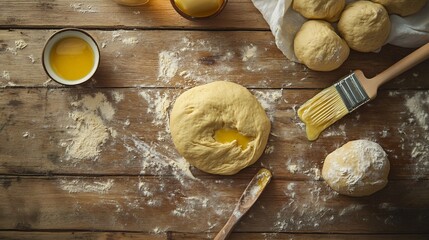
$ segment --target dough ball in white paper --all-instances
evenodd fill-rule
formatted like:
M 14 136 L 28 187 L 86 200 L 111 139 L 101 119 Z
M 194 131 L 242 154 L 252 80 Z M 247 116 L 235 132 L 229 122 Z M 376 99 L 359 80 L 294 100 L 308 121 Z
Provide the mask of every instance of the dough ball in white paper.
M 381 4 L 387 9 L 389 13 L 394 14 L 396 14 L 402 16 L 406 16 L 414 14 L 418 12 L 424 7 L 427 2 L 427 0 L 371 0 L 374 2 Z
M 345 5 L 345 0 L 294 0 L 292 6 L 293 9 L 298 12 L 305 17 L 309 19 L 320 19 L 329 21 L 333 22 L 338 20 Z
M 389 35 L 391 25 L 388 13 L 382 5 L 368 1 L 357 1 L 346 6 L 346 7 L 342 14 L 338 23 L 338 29 L 341 35 L 346 41 L 350 48 L 362 52 L 371 52 L 376 51 L 384 45 Z
M 330 71 L 340 67 L 347 58 L 348 58 L 350 50 L 345 41 L 337 35 L 332 26 L 327 22 L 320 20 L 310 20 L 303 24 L 301 28 L 296 35 L 294 41 L 294 51 L 297 58 L 310 69 L 318 71 Z

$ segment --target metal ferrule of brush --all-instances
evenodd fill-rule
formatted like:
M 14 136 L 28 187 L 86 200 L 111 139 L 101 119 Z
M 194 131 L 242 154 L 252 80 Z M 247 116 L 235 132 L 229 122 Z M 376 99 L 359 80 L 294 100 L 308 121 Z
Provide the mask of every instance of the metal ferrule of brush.
M 369 96 L 366 93 L 364 89 L 354 73 L 352 73 L 342 79 L 334 85 L 336 89 L 341 97 L 349 112 L 351 112 L 360 106 L 364 104 L 370 100 Z

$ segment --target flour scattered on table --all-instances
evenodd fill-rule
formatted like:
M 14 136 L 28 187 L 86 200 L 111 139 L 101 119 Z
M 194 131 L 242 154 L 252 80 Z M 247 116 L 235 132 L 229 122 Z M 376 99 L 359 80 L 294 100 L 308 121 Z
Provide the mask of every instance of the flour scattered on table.
M 51 85 L 49 84 L 53 82 L 53 80 L 49 78 L 50 79 L 48 79 L 41 85 L 46 86 L 44 87 Z
M 274 151 L 274 146 L 270 145 L 272 146 L 267 146 L 264 152 L 266 154 L 272 154 Z
M 410 155 L 412 163 L 411 163 L 414 168 L 414 175 L 417 179 L 426 176 L 429 172 L 429 135 L 427 134 L 429 127 L 429 92 L 418 92 L 412 96 L 406 97 L 405 105 L 411 116 L 406 122 L 404 122 L 399 130 L 399 133 L 404 136 L 401 138 L 402 143 L 407 145 L 411 150 Z M 413 128 L 408 132 L 404 132 L 404 129 L 409 129 L 410 124 L 416 124 L 418 128 Z
M 288 171 L 294 174 L 298 172 L 299 170 L 300 172 L 300 170 L 297 165 L 293 164 L 288 164 L 287 167 Z
M 8 87 L 12 87 L 17 86 L 17 84 L 9 80 L 11 80 L 10 72 L 8 71 L 2 71 L 1 75 L 0 76 L 3 79 L 7 81 L 5 84 L 1 84 L 0 87 L 3 88 Z
M 416 119 L 420 127 L 421 127 L 425 130 L 429 130 L 429 110 L 428 112 L 429 106 L 429 94 L 421 92 L 420 92 L 407 99 L 405 104 L 410 112 L 413 114 L 413 118 Z
M 7 71 L 3 71 L 1 77 L 4 79 L 9 81 L 11 78 L 10 77 L 10 73 Z
M 158 79 L 160 79 L 166 82 L 168 81 L 175 76 L 179 66 L 179 61 L 180 59 L 177 53 L 169 51 L 163 51 L 159 53 L 159 64 Z
M 70 3 L 70 7 L 75 11 L 81 13 L 94 13 L 97 12 L 93 9 L 92 5 L 85 5 L 82 3 L 72 3 L 71 5 Z
M 345 138 L 346 138 L 345 124 L 341 124 L 341 125 L 336 124 L 332 126 L 325 130 L 322 134 L 323 137 L 330 137 L 337 136 L 341 136 Z
M 147 103 L 148 104 L 147 113 L 153 116 L 153 118 L 152 123 L 157 126 L 165 125 L 168 126 L 168 111 L 171 106 L 172 101 L 171 100 L 169 95 L 165 92 L 162 95 L 159 91 L 146 90 L 144 91 L 139 92 L 139 94 Z M 167 133 L 169 132 L 167 128 Z
M 334 204 L 341 196 L 321 182 L 313 184 L 313 183 L 305 181 L 299 181 L 297 182 L 291 182 L 283 189 L 286 199 L 281 208 L 276 215 L 276 221 L 273 226 L 273 231 L 316 231 L 319 229 L 341 222 L 345 218 L 357 218 L 367 206 L 365 204 L 357 203 L 351 203 L 342 205 L 342 208 L 335 207 Z M 376 218 L 377 214 L 375 211 L 370 217 Z
M 113 106 L 107 100 L 104 94 L 98 93 L 94 96 L 88 95 L 84 96 L 81 100 L 70 103 L 76 110 L 70 113 L 69 117 L 74 121 L 76 125 L 70 127 L 68 132 L 73 138 L 64 141 L 68 142 L 65 155 L 70 159 L 91 159 L 96 160 L 101 151 L 102 147 L 110 137 L 114 137 L 117 133 L 112 129 L 107 127 L 105 123 L 111 121 L 115 113 Z
M 243 50 L 243 54 L 242 61 L 248 61 L 253 58 L 256 57 L 257 51 L 258 50 L 257 46 L 253 45 L 248 45 L 250 46 L 246 46 Z
M 126 38 L 122 39 L 122 43 L 126 45 L 135 45 L 139 43 L 139 39 L 138 41 L 137 37 L 128 37 L 130 38 Z
M 113 107 L 104 94 L 100 93 L 97 93 L 93 96 L 89 95 L 85 95 L 81 100 L 73 102 L 70 104 L 74 107 L 80 107 L 85 111 L 94 112 L 99 112 L 101 116 L 102 117 L 107 120 L 112 120 L 113 116 L 115 113 L 115 111 Z
M 20 40 L 16 40 L 15 43 L 15 48 L 21 50 L 27 47 L 28 44 L 23 40 L 21 38 Z
M 14 47 L 7 47 L 6 50 L 7 51 L 13 54 L 13 55 L 17 55 L 18 54 L 18 50 L 21 50 L 27 47 L 28 44 L 22 39 L 18 39 L 20 40 L 15 40 L 14 43 Z
M 29 55 L 28 57 L 31 62 L 31 63 L 35 63 L 35 59 L 33 55 L 33 54 Z
M 276 109 L 276 107 L 279 101 L 282 97 L 282 93 L 283 91 L 284 90 L 280 89 L 278 90 L 267 90 L 263 91 L 259 90 L 252 90 L 253 93 L 267 113 L 267 114 L 272 122 L 274 120 L 274 116 Z
M 97 193 L 104 194 L 108 192 L 113 186 L 114 185 L 114 181 L 113 179 L 109 179 L 105 181 L 92 181 L 89 179 L 75 179 L 73 180 L 63 179 L 59 181 L 60 187 L 61 189 L 70 193 Z
M 130 153 L 136 153 L 141 160 L 141 174 L 147 174 L 162 175 L 171 172 L 176 179 L 183 183 L 185 180 L 185 178 L 190 179 L 195 179 L 190 170 L 190 166 L 188 162 L 178 155 L 178 153 L 170 148 L 164 148 L 162 144 L 157 143 L 153 142 L 149 144 L 141 140 L 134 136 L 126 137 L 124 145 Z
M 285 164 L 286 168 L 290 173 L 295 174 L 301 174 L 306 176 L 316 181 L 322 180 L 321 179 L 321 172 L 318 166 L 317 166 L 313 163 L 306 161 L 303 159 L 288 159 Z
M 114 101 L 116 102 L 114 103 L 118 103 L 122 101 L 123 99 L 124 101 L 124 94 L 117 91 L 113 91 L 115 92 L 112 92 L 112 96 Z
M 218 80 L 225 80 L 224 75 L 233 71 L 231 62 L 236 54 L 232 51 L 221 47 L 217 44 L 215 44 L 208 40 L 200 39 L 192 41 L 188 37 L 183 37 L 181 41 L 167 49 L 159 53 L 159 66 L 158 79 L 166 83 L 170 83 L 171 79 L 177 75 L 181 77 L 175 84 L 187 88 L 195 85 L 196 84 L 202 84 Z M 186 64 L 183 60 L 186 59 Z

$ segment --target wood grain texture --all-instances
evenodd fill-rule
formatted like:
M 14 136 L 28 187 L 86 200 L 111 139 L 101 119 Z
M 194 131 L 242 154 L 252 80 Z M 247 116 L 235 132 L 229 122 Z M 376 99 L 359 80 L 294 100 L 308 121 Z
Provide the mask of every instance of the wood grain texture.
M 193 22 L 182 18 L 174 11 L 168 0 L 150 0 L 149 4 L 139 7 L 123 7 L 110 0 L 92 0 L 82 1 L 54 0 L 20 1 L 2 0 L 0 4 L 0 239 L 89 239 L 146 239 L 151 240 L 212 239 L 226 221 L 242 192 L 255 173 L 262 167 L 270 169 L 275 176 L 261 198 L 236 227 L 230 240 L 322 239 L 429 239 L 429 143 L 427 114 L 429 110 L 429 61 L 424 62 L 383 86 L 376 100 L 350 114 L 323 133 L 319 140 L 311 142 L 306 141 L 303 125 L 295 115 L 298 107 L 321 90 L 355 69 L 361 69 L 369 78 L 374 76 L 414 50 L 387 45 L 378 53 L 352 53 L 342 67 L 332 72 L 314 72 L 299 64 L 289 61 L 277 48 L 267 24 L 250 0 L 230 0 L 224 12 L 216 18 L 206 21 Z M 168 130 L 169 112 L 176 98 L 186 89 L 218 80 L 232 81 L 247 87 L 261 102 L 272 122 L 272 128 L 267 149 L 258 162 L 233 176 L 210 175 L 188 166 L 175 149 Z M 387 152 L 391 166 L 388 186 L 370 197 L 355 198 L 338 195 L 326 185 L 319 173 L 326 155 L 345 143 L 357 139 L 367 139 L 379 143 Z M 57 30 L 66 27 L 84 28 L 96 39 L 101 51 L 101 64 L 93 79 L 87 83 L 76 87 L 64 87 L 47 78 L 41 63 L 41 55 L 46 40 Z M 75 130 L 89 122 L 82 114 L 81 122 L 75 115 L 88 113 L 96 119 L 107 138 L 99 144 L 95 156 L 80 158 L 70 153 L 70 148 L 82 132 Z M 81 101 L 101 97 L 103 103 L 90 110 Z M 27 44 L 23 49 L 17 45 L 21 40 Z
M 198 179 L 171 177 L 157 177 L 1 177 L 0 210 L 7 218 L 0 218 L 0 229 L 43 230 L 56 230 L 125 231 L 160 232 L 170 231 L 187 233 L 218 232 L 232 212 L 237 201 L 249 180 L 244 178 Z M 391 181 L 386 188 L 378 193 L 366 198 L 352 198 L 335 194 L 321 181 L 289 181 L 273 179 L 258 201 L 236 226 L 235 232 L 275 232 L 318 233 L 322 230 L 327 232 L 336 233 L 428 233 L 427 224 L 429 217 L 429 181 Z
M 173 232 L 154 234 L 156 233 L 141 233 L 119 232 L 31 232 L 9 231 L 0 231 L 0 238 L 7 240 L 56 240 L 59 238 L 63 240 L 129 240 L 127 239 L 136 240 L 191 240 L 212 239 L 214 235 L 213 233 L 200 234 L 192 233 L 177 233 Z M 279 233 L 234 233 L 230 235 L 230 240 L 328 240 L 332 239 L 359 240 L 400 240 L 404 239 L 425 240 L 429 238 L 429 234 L 403 234 L 399 235 L 387 234 L 328 234 L 301 234 Z
M 184 19 L 174 10 L 169 1 L 165 0 L 151 0 L 147 5 L 136 7 L 128 7 L 119 5 L 111 0 L 87 0 L 83 1 L 51 0 L 25 1 L 3 0 L 1 4 L 2 8 L 0 18 L 0 24 L 5 28 L 15 27 L 34 28 L 60 28 L 69 27 L 92 28 L 126 28 L 130 29 L 139 28 L 175 28 L 180 29 L 184 28 L 197 29 L 241 29 L 268 30 L 268 26 L 258 11 L 249 0 L 229 0 L 228 4 L 222 13 L 216 18 L 203 21 L 194 22 Z
M 316 72 L 309 70 L 302 65 L 288 61 L 284 55 L 277 49 L 271 32 L 241 31 L 145 31 L 141 30 L 129 31 L 117 31 L 88 31 L 98 42 L 101 52 L 101 63 L 93 81 L 82 86 L 87 87 L 168 87 L 182 88 L 217 80 L 230 80 L 251 88 L 291 88 L 295 89 L 308 88 L 326 88 L 355 69 L 361 69 L 369 78 L 374 76 L 405 56 L 413 50 L 386 45 L 380 53 L 353 53 L 341 68 L 331 72 Z M 41 56 L 45 42 L 55 31 L 23 30 L 15 30 L 11 31 L 1 30 L 0 35 L 0 72 L 7 71 L 10 79 L 0 78 L 0 87 L 61 87 L 61 85 L 48 81 L 48 77 L 42 67 Z M 387 89 L 429 89 L 429 83 L 428 60 L 393 80 L 383 88 Z M 29 45 L 23 49 L 16 49 L 15 44 L 16 40 L 23 40 Z
M 175 100 L 184 90 L 178 89 L 90 89 L 73 88 L 69 89 L 0 89 L 0 172 L 4 174 L 30 174 L 43 175 L 47 174 L 130 175 L 149 175 L 172 174 L 171 166 L 167 164 L 160 168 L 159 163 L 172 161 L 179 162 L 181 158 L 175 149 L 168 130 L 168 112 Z M 356 139 L 368 139 L 378 142 L 388 154 L 391 164 L 390 179 L 429 179 L 427 152 L 428 144 L 424 128 L 406 106 L 407 99 L 419 95 L 420 91 L 383 91 L 375 101 L 350 114 L 323 133 L 319 140 L 310 143 L 306 138 L 303 125 L 295 114 L 297 107 L 318 92 L 314 90 L 267 90 L 253 89 L 252 91 L 262 101 L 273 124 L 267 151 L 258 163 L 240 173 L 250 177 L 261 165 L 271 169 L 276 177 L 298 180 L 308 180 L 317 179 L 325 156 L 348 141 Z M 85 111 L 82 107 L 73 106 L 72 102 L 77 102 L 87 97 L 94 97 L 98 94 L 104 96 L 115 112 L 111 120 L 104 119 L 105 127 L 116 131 L 116 136 L 110 135 L 106 143 L 100 145 L 100 154 L 93 158 L 84 159 L 76 158 L 67 153 L 67 147 L 73 140 L 76 135 L 71 133 L 78 123 L 71 118 L 70 113 Z M 114 94 L 122 96 L 123 100 L 115 102 Z M 208 175 L 193 169 L 194 174 L 201 176 Z M 287 168 L 294 164 L 298 169 L 292 171 Z M 388 125 L 384 116 L 390 116 Z M 429 94 L 424 94 L 422 99 L 429 98 Z

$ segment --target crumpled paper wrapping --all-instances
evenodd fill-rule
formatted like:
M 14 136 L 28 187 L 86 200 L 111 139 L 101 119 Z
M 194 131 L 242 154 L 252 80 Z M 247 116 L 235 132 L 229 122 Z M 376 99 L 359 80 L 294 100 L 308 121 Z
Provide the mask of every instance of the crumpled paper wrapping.
M 274 36 L 277 47 L 281 50 L 286 57 L 292 61 L 299 62 L 294 53 L 293 48 L 293 42 L 295 35 L 302 25 L 307 19 L 302 16 L 291 8 L 292 0 L 251 0 L 255 6 L 262 14 L 265 20 L 267 21 Z M 417 13 L 406 17 L 402 17 L 397 15 L 390 15 L 391 25 L 391 30 L 387 43 L 398 46 L 403 47 L 415 48 L 429 42 L 429 2 L 426 6 Z M 353 0 L 348 0 L 347 3 L 353 2 Z

